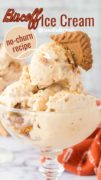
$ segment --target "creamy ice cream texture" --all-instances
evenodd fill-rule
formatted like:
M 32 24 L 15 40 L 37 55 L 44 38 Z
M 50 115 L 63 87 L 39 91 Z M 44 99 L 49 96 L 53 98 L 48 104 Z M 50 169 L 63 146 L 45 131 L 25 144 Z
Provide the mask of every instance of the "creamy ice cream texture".
M 33 127 L 30 133 L 32 139 L 39 137 L 39 144 L 37 145 L 44 147 L 65 148 L 81 142 L 83 140 L 93 132 L 101 120 L 101 115 L 99 111 L 96 106 L 96 98 L 93 97 L 89 95 L 79 94 L 73 94 L 66 92 L 62 91 L 57 93 L 52 97 L 50 97 L 48 103 L 47 101 L 47 113 L 41 114 L 37 114 L 35 121 L 33 124 Z M 51 114 L 49 113 L 48 112 L 51 112 Z
M 5 48 L 3 44 L 0 44 L 0 93 L 10 84 L 19 79 L 21 75 L 23 65 L 25 64 L 20 61 L 16 59 L 14 59 L 8 55 Z M 1 124 L 0 125 L 0 134 L 5 136 L 6 134 L 7 136 L 7 133 L 3 128 Z
M 70 90 L 73 91 L 82 91 L 82 84 L 80 78 L 80 70 L 77 68 L 76 67 L 73 71 L 72 64 L 69 62 L 73 62 L 73 58 L 71 53 L 70 50 L 66 51 L 61 45 L 58 45 L 54 43 L 48 43 L 43 45 L 33 54 L 32 60 L 29 66 L 29 71 L 31 80 L 33 84 L 33 85 L 37 85 L 39 89 L 46 88 L 51 85 L 55 83 L 60 83 L 58 84 L 65 82 L 66 87 Z
M 1 44 L 0 47 L 0 92 L 2 92 L 5 88 L 7 86 L 11 83 L 19 79 L 21 75 L 23 63 L 18 60 L 11 58 L 7 53 L 3 44 Z
M 1 95 L 0 98 L 0 103 L 6 105 L 10 107 L 20 108 L 30 110 L 36 112 L 42 112 L 43 114 L 39 113 L 34 120 L 33 118 L 32 128 L 30 130 L 29 135 L 31 139 L 33 139 L 38 136 L 40 140 L 38 145 L 42 146 L 46 146 L 66 148 L 69 144 L 69 146 L 79 142 L 82 140 L 94 130 L 100 121 L 100 113 L 96 105 L 96 98 L 87 94 L 84 89 L 81 79 L 80 74 L 81 74 L 79 66 L 75 63 L 75 59 L 73 53 L 70 49 L 65 49 L 61 44 L 53 43 L 47 43 L 38 48 L 38 49 L 33 55 L 31 62 L 28 66 L 24 68 L 22 75 L 20 78 L 20 80 L 7 87 Z M 91 123 L 91 128 L 87 128 L 88 122 Z

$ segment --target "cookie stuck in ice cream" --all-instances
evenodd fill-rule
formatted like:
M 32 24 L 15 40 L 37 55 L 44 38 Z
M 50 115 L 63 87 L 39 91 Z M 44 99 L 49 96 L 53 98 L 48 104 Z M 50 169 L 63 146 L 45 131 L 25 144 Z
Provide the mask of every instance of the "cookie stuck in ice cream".
M 72 32 L 66 32 L 62 34 L 52 35 L 51 38 L 53 40 L 58 44 L 61 44 L 66 50 L 70 49 L 74 56 L 75 63 L 83 68 L 83 69 L 88 70 L 92 67 L 93 60 L 92 59 L 92 51 L 90 41 L 90 39 L 87 34 L 81 31 L 76 31 Z

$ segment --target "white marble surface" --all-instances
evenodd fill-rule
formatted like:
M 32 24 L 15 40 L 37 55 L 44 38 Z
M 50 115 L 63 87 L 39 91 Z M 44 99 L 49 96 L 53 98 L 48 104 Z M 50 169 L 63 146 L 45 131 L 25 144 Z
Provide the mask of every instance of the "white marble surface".
M 42 180 L 42 178 L 40 174 L 38 173 L 39 163 L 39 154 L 36 150 L 31 147 L 29 147 L 26 145 L 25 145 L 10 137 L 11 138 L 4 138 L 0 137 L 0 151 L 1 149 L 0 158 L 0 162 L 5 160 L 5 157 L 7 157 L 8 161 L 12 158 L 12 159 L 10 162 L 6 163 L 0 163 L 0 180 Z M 94 176 L 85 177 L 81 177 L 70 174 L 66 172 L 65 171 L 60 179 L 61 180 L 82 180 L 94 180 L 98 179 Z M 8 152 L 5 154 L 6 150 Z M 10 155 L 9 153 L 10 151 Z

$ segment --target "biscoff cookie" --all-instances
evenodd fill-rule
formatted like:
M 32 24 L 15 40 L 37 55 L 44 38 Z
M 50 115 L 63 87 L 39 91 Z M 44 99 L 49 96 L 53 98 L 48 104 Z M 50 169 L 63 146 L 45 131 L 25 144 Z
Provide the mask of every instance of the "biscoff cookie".
M 90 39 L 87 34 L 81 31 L 76 31 L 72 32 L 66 32 L 62 34 L 52 35 L 51 38 L 53 40 L 57 43 L 62 45 L 66 50 L 70 49 L 74 57 L 75 64 L 76 64 L 82 67 L 83 69 L 88 70 L 92 67 L 92 61 L 93 63 L 92 56 L 92 51 L 90 41 Z
M 28 125 L 26 126 L 21 128 L 20 133 L 20 134 L 28 136 L 30 132 L 32 129 L 32 125 Z

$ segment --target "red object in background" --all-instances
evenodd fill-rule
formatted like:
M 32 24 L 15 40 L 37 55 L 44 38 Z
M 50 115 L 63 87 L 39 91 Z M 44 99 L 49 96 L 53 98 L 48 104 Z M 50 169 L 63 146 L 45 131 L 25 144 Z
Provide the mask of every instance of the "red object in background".
M 101 128 L 97 128 L 95 132 L 84 141 L 81 143 L 70 148 L 64 150 L 58 157 L 59 162 L 63 164 L 65 169 L 66 170 L 72 173 L 79 175 L 92 175 L 97 174 L 98 178 L 98 180 L 101 180 Z M 71 154 L 69 153 L 70 151 L 71 153 Z

